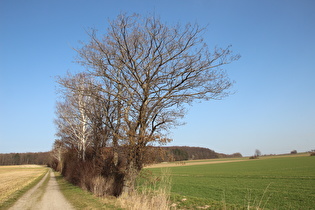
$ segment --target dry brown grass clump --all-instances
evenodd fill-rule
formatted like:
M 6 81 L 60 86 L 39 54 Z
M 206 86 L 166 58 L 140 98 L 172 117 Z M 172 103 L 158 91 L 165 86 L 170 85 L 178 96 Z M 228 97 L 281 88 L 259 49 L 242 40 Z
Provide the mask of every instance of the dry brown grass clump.
M 124 194 L 117 199 L 117 204 L 123 208 L 130 210 L 166 210 L 170 209 L 170 190 L 171 182 L 169 170 L 163 170 L 161 176 L 152 178 L 149 182 L 142 184 L 140 188 L 133 192 L 129 194 Z

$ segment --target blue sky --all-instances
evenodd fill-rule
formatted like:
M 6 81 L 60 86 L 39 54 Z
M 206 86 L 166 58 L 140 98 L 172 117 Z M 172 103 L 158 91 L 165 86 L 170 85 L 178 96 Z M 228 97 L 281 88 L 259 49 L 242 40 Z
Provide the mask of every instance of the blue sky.
M 168 24 L 194 22 L 207 27 L 204 37 L 210 47 L 218 46 L 223 47 L 232 44 L 232 49 L 243 56 L 240 60 L 224 67 L 235 84 L 232 89 L 235 94 L 223 100 L 198 103 L 190 107 L 187 116 L 183 119 L 187 124 L 173 130 L 169 136 L 175 140 L 169 145 L 203 146 L 224 153 L 240 152 L 244 155 L 252 155 L 257 148 L 264 154 L 286 153 L 295 149 L 300 152 L 315 149 L 315 2 L 311 0 L 288 0 L 284 1 L 264 0 L 127 0 L 108 1 L 104 0 L 64 0 L 60 1 L 38 0 L 0 0 L 0 153 L 19 152 L 37 152 L 50 150 L 55 138 L 54 111 L 57 98 L 55 76 L 64 75 L 67 71 L 76 72 L 82 68 L 73 62 L 76 54 L 72 48 L 80 46 L 78 40 L 88 40 L 85 30 L 93 26 L 102 33 L 106 32 L 108 19 L 113 19 L 121 12 L 146 14 L 155 14 Z

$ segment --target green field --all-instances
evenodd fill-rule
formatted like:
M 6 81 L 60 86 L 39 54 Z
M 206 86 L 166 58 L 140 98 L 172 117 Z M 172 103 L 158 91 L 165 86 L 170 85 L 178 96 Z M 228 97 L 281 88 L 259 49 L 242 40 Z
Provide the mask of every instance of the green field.
M 285 157 L 262 158 L 258 160 L 204 165 L 199 165 L 175 167 L 169 168 L 169 173 L 171 177 L 171 197 L 176 208 L 197 208 L 202 207 L 210 209 L 221 208 L 234 209 L 250 208 L 281 209 L 315 209 L 315 157 L 307 156 L 289 156 Z M 164 169 L 156 168 L 151 169 L 147 169 L 158 175 Z

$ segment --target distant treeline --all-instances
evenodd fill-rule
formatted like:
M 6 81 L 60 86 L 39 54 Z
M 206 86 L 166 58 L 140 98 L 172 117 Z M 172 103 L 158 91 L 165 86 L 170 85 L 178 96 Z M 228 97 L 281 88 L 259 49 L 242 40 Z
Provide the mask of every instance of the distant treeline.
M 235 153 L 230 155 L 220 153 L 216 153 L 216 152 L 210 149 L 201 147 L 196 147 L 178 146 L 175 146 L 171 147 L 159 147 L 158 149 L 154 148 L 150 148 L 152 149 L 150 157 L 151 157 L 150 163 L 166 162 L 177 161 L 192 160 L 205 159 L 224 158 L 228 158 L 241 157 L 243 156 L 239 153 Z
M 193 160 L 204 159 L 225 158 L 242 157 L 241 153 L 235 153 L 231 155 L 224 154 L 220 153 L 217 153 L 211 149 L 199 147 L 177 146 L 173 146 L 171 147 L 151 147 L 149 150 L 150 155 L 147 157 L 150 159 L 145 162 L 150 163 L 169 162 L 176 161 Z M 14 153 L 0 154 L 0 165 L 17 165 L 30 164 L 47 165 L 51 165 L 52 158 L 51 156 L 51 152 L 38 152 L 36 153 Z
M 243 157 L 241 153 L 226 154 L 221 153 L 217 153 L 219 158 L 234 158 Z
M 32 153 L 28 152 L 30 153 L 14 153 L 0 154 L 0 165 L 17 165 L 32 164 L 43 165 L 47 165 L 50 163 L 51 159 L 50 152 L 42 152 Z

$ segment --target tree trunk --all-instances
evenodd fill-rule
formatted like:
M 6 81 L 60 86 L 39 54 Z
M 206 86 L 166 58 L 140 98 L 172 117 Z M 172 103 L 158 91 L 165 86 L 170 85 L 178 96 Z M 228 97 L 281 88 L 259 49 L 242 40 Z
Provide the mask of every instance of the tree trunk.
M 123 181 L 122 195 L 123 194 L 129 194 L 135 190 L 135 182 L 138 175 L 140 171 L 137 168 L 133 161 L 127 166 L 127 167 Z

